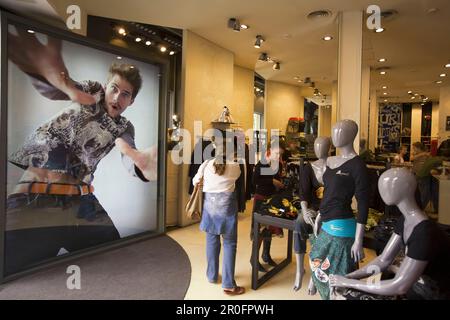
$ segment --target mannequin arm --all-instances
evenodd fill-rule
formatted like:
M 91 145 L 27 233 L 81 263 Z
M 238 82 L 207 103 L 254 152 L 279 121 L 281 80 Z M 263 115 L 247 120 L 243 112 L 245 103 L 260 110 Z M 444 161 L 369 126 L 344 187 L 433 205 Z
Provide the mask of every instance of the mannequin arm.
M 381 281 L 377 283 L 370 283 L 365 281 L 350 279 L 336 275 L 330 275 L 329 282 L 330 280 L 330 287 L 343 287 L 350 288 L 374 294 L 383 295 L 389 295 L 389 296 L 406 294 L 411 287 L 418 279 L 422 274 L 426 267 L 428 262 L 417 260 L 407 257 L 406 256 L 399 270 L 394 279 Z
M 314 236 L 317 237 L 321 226 L 321 216 L 319 211 L 315 221 L 313 229 L 314 233 Z
M 352 279 L 360 279 L 365 278 L 378 273 L 385 271 L 391 264 L 394 260 L 403 246 L 402 240 L 400 236 L 394 233 L 393 233 L 380 256 L 379 256 L 367 264 L 366 266 L 346 275 L 347 278 Z
M 314 228 L 314 224 L 315 224 L 314 220 L 317 215 L 317 213 L 315 210 L 308 208 L 308 203 L 305 201 L 301 201 L 301 208 L 302 210 L 303 220 Z
M 357 223 L 355 236 L 355 240 L 351 249 L 351 256 L 354 261 L 357 262 L 361 261 L 364 257 L 363 245 L 364 231 L 364 225 L 360 223 Z

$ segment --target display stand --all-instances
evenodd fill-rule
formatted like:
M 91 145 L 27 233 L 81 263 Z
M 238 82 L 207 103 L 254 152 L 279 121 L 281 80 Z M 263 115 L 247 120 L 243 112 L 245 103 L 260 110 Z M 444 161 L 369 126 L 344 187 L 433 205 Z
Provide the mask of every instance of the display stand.
M 263 215 L 256 212 L 253 213 L 254 221 L 253 229 L 252 262 L 252 289 L 255 290 L 257 289 L 267 281 L 279 272 L 284 268 L 291 262 L 292 258 L 292 253 L 293 233 L 295 222 L 295 220 L 290 220 L 282 218 L 279 218 L 267 215 Z M 260 278 L 258 278 L 258 270 L 257 266 L 259 257 L 258 246 L 260 235 L 259 230 L 260 224 L 269 225 L 282 228 L 284 229 L 288 229 L 287 248 L 287 257 L 275 267 L 266 273 Z

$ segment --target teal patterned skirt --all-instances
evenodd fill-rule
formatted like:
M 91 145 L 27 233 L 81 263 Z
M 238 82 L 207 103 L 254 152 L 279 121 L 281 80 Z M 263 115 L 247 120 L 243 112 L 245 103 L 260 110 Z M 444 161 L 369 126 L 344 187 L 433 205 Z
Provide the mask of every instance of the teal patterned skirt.
M 312 279 L 320 295 L 323 300 L 330 300 L 329 278 L 329 274 L 344 275 L 356 270 L 356 266 L 351 257 L 351 248 L 355 239 L 351 237 L 340 237 L 331 235 L 322 229 L 321 230 L 317 238 L 311 240 L 310 265 L 312 273 Z

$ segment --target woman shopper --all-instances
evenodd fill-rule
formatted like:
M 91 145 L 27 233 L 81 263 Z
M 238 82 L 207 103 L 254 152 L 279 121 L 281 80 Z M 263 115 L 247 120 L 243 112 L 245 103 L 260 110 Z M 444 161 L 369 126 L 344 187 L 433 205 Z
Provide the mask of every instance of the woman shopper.
M 241 174 L 240 164 L 235 161 L 234 153 L 230 152 L 227 157 L 225 145 L 219 142 L 216 151 L 216 155 L 213 159 L 203 162 L 193 180 L 193 184 L 201 183 L 203 177 L 203 185 L 204 199 L 200 229 L 206 232 L 207 280 L 212 283 L 217 283 L 219 271 L 219 258 L 221 247 L 221 236 L 223 241 L 222 287 L 225 294 L 230 295 L 237 295 L 245 293 L 245 288 L 237 286 L 234 278 L 237 243 L 237 215 L 238 211 L 237 198 L 235 190 L 235 184 Z M 243 187 L 239 190 L 245 190 Z

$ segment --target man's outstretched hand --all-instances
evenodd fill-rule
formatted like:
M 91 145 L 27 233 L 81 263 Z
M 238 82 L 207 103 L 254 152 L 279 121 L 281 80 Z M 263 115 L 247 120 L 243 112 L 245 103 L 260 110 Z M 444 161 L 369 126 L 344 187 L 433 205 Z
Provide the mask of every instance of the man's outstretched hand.
M 115 143 L 121 153 L 131 158 L 134 163 L 141 171 L 146 179 L 150 181 L 157 181 L 157 161 L 158 159 L 157 146 L 153 146 L 148 148 L 141 151 L 133 148 L 122 138 L 116 138 Z
M 61 52 L 62 46 L 61 40 L 49 36 L 47 44 L 43 44 L 37 39 L 35 34 L 31 34 L 19 27 L 16 27 L 18 35 L 8 33 L 9 59 L 20 69 L 24 72 L 33 75 L 37 75 L 43 77 L 53 86 L 66 94 L 72 101 L 87 105 L 95 104 L 95 98 L 91 95 L 82 91 L 75 87 L 75 83 L 70 79 L 68 71 L 64 63 Z

